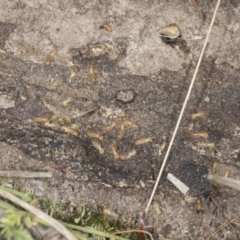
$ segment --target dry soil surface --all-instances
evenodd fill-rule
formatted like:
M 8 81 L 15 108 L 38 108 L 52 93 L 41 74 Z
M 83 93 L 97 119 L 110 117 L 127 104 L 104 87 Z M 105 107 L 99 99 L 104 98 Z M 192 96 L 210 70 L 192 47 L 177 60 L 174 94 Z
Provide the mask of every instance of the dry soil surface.
M 64 1 L 50 0 L 18 0 L 8 1 L 0 0 L 0 148 L 1 170 L 49 171 L 53 173 L 53 178 L 46 180 L 7 180 L 27 187 L 34 187 L 37 197 L 49 197 L 59 203 L 68 203 L 73 206 L 84 203 L 95 207 L 101 205 L 119 213 L 122 222 L 137 220 L 139 213 L 145 208 L 165 153 L 164 143 L 168 144 L 195 68 L 216 2 L 216 1 L 197 1 L 199 8 L 191 1 L 136 1 L 125 0 L 117 1 L 94 1 L 74 0 Z M 214 189 L 205 177 L 210 171 L 222 175 L 227 169 L 231 170 L 230 177 L 239 178 L 240 146 L 240 54 L 240 3 L 236 0 L 222 2 L 192 93 L 165 170 L 146 221 L 146 225 L 154 225 L 156 238 L 163 237 L 170 239 L 205 239 L 222 224 L 240 214 L 239 193 L 234 190 L 225 188 Z M 175 44 L 167 44 L 159 37 L 159 30 L 171 24 L 177 24 L 181 31 L 181 37 Z M 229 225 L 210 239 L 240 239 L 239 226 L 235 223 Z M 172 173 L 191 189 L 185 198 L 166 178 L 168 173 Z M 210 137 L 197 139 L 190 137 L 191 132 L 207 132 Z M 191 115 L 200 111 L 208 111 L 210 115 L 192 120 Z M 203 200 L 203 210 L 197 213 L 194 200 L 198 198 Z M 138 146 L 133 143 L 136 139 L 150 137 L 151 141 Z M 124 120 L 129 120 L 124 128 L 124 134 L 121 139 L 121 127 Z M 105 133 L 102 128 L 111 123 L 114 127 Z M 110 26 L 112 31 L 99 27 L 104 24 Z M 111 146 L 113 142 L 117 148 L 114 156 Z M 205 144 L 214 142 L 215 148 L 210 148 Z M 201 10 L 205 13 L 206 18 L 201 14 Z M 97 143 L 94 137 L 100 137 Z M 98 150 L 94 145 L 100 145 Z

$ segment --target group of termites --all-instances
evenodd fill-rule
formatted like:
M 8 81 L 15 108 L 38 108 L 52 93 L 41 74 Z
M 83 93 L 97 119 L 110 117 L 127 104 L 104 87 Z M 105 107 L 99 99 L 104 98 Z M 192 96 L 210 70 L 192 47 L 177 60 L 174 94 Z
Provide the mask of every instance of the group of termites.
M 104 147 L 103 149 L 101 141 L 102 142 L 104 138 L 103 134 L 104 134 L 113 130 L 113 128 L 118 127 L 117 136 L 116 135 L 117 140 L 122 140 L 124 136 L 126 126 L 127 127 L 131 127 L 136 129 L 139 131 L 141 126 L 137 123 L 133 121 L 129 120 L 124 120 L 122 121 L 114 121 L 102 127 L 101 132 L 101 133 L 96 132 L 91 130 L 86 130 L 86 134 L 93 140 L 91 141 L 94 147 L 98 150 L 100 155 L 103 155 L 105 152 Z M 111 151 L 115 160 L 128 160 L 134 156 L 135 156 L 137 152 L 135 148 L 133 148 L 130 152 L 122 154 L 123 153 L 119 153 L 118 148 L 116 142 L 111 142 L 109 146 L 110 146 Z M 134 140 L 134 145 L 139 145 L 151 142 L 153 141 L 153 137 L 149 137 L 145 138 L 139 138 Z
M 197 142 L 197 144 L 196 145 L 198 149 L 201 148 L 206 148 L 213 149 L 215 147 L 215 143 L 213 142 Z M 207 139 L 209 136 L 210 135 L 206 132 L 190 132 L 189 135 L 190 137 L 195 138 L 203 138 Z M 191 116 L 192 120 L 194 120 L 199 117 L 205 117 L 209 115 L 209 112 L 207 111 L 200 111 L 200 112 L 192 114 Z
M 209 148 L 210 150 L 215 148 L 215 143 L 213 142 L 203 142 L 201 141 L 196 143 L 196 147 L 199 149 L 204 148 Z M 209 136 L 207 132 L 190 132 L 189 135 L 190 137 L 197 138 L 203 138 L 207 139 Z M 194 120 L 199 117 L 205 117 L 209 115 L 209 112 L 207 111 L 200 111 L 200 112 L 192 114 L 191 116 L 192 120 Z M 211 173 L 215 174 L 216 169 L 218 166 L 219 165 L 218 162 L 214 162 L 212 165 L 212 168 Z M 230 173 L 230 170 L 228 169 L 226 169 L 224 175 L 226 177 L 228 177 Z
M 58 53 L 56 49 L 54 49 L 50 51 L 50 52 L 46 57 L 44 63 L 44 65 L 49 67 L 50 66 L 52 65 L 57 54 Z M 95 73 L 95 67 L 92 65 L 90 65 L 89 68 L 89 78 L 91 83 L 95 85 L 96 83 L 97 85 L 97 77 Z M 100 26 L 99 29 L 103 29 L 108 32 L 112 32 L 112 28 L 108 25 L 106 24 L 104 24 Z M 101 50 L 99 51 L 104 51 L 104 44 L 99 44 L 100 47 L 99 49 Z M 102 46 L 102 49 L 100 49 L 101 48 Z
M 46 127 L 61 131 L 65 132 L 74 136 L 77 137 L 79 136 L 79 132 L 78 130 L 81 125 L 79 124 L 81 123 L 76 123 L 72 124 L 71 121 L 71 119 L 67 116 L 63 114 L 55 114 L 49 117 L 39 116 L 33 118 L 32 121 L 38 123 L 39 123 Z
M 196 146 L 197 146 L 198 150 L 200 148 L 204 148 L 208 147 L 210 149 L 214 149 L 215 147 L 215 146 L 214 142 L 197 142 Z M 197 138 L 203 138 L 207 139 L 209 136 L 207 132 L 190 132 L 189 135 L 190 137 Z M 199 117 L 205 117 L 209 115 L 209 112 L 207 111 L 200 111 L 200 112 L 192 114 L 191 116 L 192 120 L 194 120 Z M 199 213 L 203 210 L 202 203 L 201 199 L 197 199 L 196 202 L 196 209 L 197 213 Z M 211 173 L 215 174 L 216 169 L 218 166 L 219 165 L 218 162 L 214 162 L 212 165 Z M 229 177 L 229 176 L 231 172 L 229 169 L 226 169 L 224 173 L 224 177 Z M 217 189 L 220 188 L 220 185 L 213 183 L 212 182 L 212 186 Z
M 98 151 L 100 155 L 105 154 L 105 150 L 102 146 L 102 142 L 104 139 L 104 134 L 113 130 L 113 128 L 118 127 L 117 136 L 116 136 L 119 141 L 123 139 L 126 127 L 132 127 L 140 131 L 140 125 L 134 121 L 128 120 L 124 120 L 122 121 L 114 121 L 109 124 L 102 127 L 101 133 L 91 130 L 86 131 L 87 136 L 91 138 L 91 142 Z M 71 119 L 67 116 L 62 114 L 55 114 L 49 117 L 39 116 L 32 118 L 32 121 L 46 127 L 65 132 L 76 137 L 79 137 L 79 128 L 81 127 L 80 123 L 71 123 Z M 134 147 L 129 153 L 125 154 L 119 153 L 117 144 L 114 142 L 110 142 L 110 148 L 112 152 L 113 156 L 115 160 L 128 160 L 134 156 L 138 153 Z M 134 140 L 134 144 L 135 146 L 147 143 L 153 142 L 153 137 L 148 137 L 144 138 L 142 137 Z

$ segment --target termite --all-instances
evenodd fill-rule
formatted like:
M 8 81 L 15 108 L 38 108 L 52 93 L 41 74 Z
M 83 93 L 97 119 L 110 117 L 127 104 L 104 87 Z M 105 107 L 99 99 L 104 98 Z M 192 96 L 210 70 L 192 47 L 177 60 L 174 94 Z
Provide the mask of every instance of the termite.
M 53 50 L 48 54 L 46 58 L 45 63 L 46 66 L 50 66 L 54 61 L 54 57 L 57 55 L 57 50 L 53 49 L 55 50 Z
M 78 137 L 79 136 L 79 132 L 75 129 L 70 127 L 65 126 L 61 126 L 60 129 L 61 130 L 74 136 Z
M 72 122 L 71 121 L 68 116 L 67 116 L 63 114 L 58 114 L 54 115 L 49 118 L 51 120 L 49 121 L 53 121 L 57 120 L 61 125 L 68 125 Z
M 124 154 L 120 155 L 120 159 L 123 160 L 128 160 L 132 157 L 136 155 L 136 153 L 137 153 L 135 149 L 131 149 L 133 150 L 127 154 Z
M 49 122 L 49 118 L 48 118 L 41 116 L 36 116 L 38 117 L 34 117 L 32 120 L 32 121 L 40 123 L 44 123 Z
M 217 162 L 213 162 L 211 172 L 213 175 L 216 171 L 217 166 L 218 168 L 219 163 Z
M 200 213 L 203 208 L 202 207 L 202 203 L 201 199 L 197 199 L 196 202 L 196 209 L 197 213 Z
M 120 157 L 119 153 L 117 151 L 117 146 L 115 142 L 112 142 L 110 145 L 110 147 L 113 153 L 115 161 L 116 159 L 117 161 Z
M 149 142 L 153 142 L 154 137 L 153 139 L 153 137 L 149 137 L 145 138 L 140 138 L 134 141 L 135 146 L 136 145 L 139 145 L 144 144 Z
M 159 147 L 158 152 L 158 158 L 162 155 L 162 151 L 163 151 L 166 145 L 166 144 L 165 140 Z
M 87 130 L 86 134 L 90 137 L 98 139 L 101 141 L 104 139 L 104 136 L 99 133 L 95 132 L 91 130 Z
M 102 131 L 103 133 L 111 131 L 116 125 L 116 121 L 113 121 L 113 122 L 109 124 L 102 127 Z
M 60 129 L 61 127 L 58 123 L 46 122 L 45 121 L 44 126 L 47 127 L 55 129 Z
M 193 120 L 199 117 L 204 117 L 209 115 L 209 111 L 200 111 L 200 112 L 192 114 L 191 117 Z
M 112 32 L 112 28 L 108 25 L 106 24 L 104 24 L 100 26 L 99 29 L 103 29 L 109 32 Z
M 204 138 L 208 138 L 209 136 L 207 132 L 193 132 L 189 133 L 189 136 L 193 138 L 198 138 L 203 137 Z
M 96 139 L 94 139 L 91 141 L 93 145 L 96 149 L 98 149 L 100 155 L 102 155 L 106 152 L 105 151 L 102 147 L 100 141 Z
M 196 146 L 198 147 L 196 148 L 205 148 L 214 149 L 215 147 L 215 143 L 213 142 L 208 143 L 202 142 L 197 142 Z
M 96 84 L 97 82 L 97 78 L 95 73 L 94 70 L 95 69 L 93 65 L 90 65 L 89 70 L 89 74 L 90 80 L 92 84 Z
M 155 213 L 158 215 L 160 215 L 162 212 L 160 208 L 160 204 L 156 201 L 154 201 L 153 204 L 154 210 L 155 208 Z
M 120 128 L 117 133 L 117 139 L 120 140 L 123 138 L 124 134 L 124 124 L 121 124 Z
M 137 128 L 137 130 L 140 130 L 140 125 L 137 123 L 133 121 L 128 120 L 124 120 L 122 124 L 123 124 L 124 127 L 128 125 L 132 127 Z
M 69 102 L 70 102 L 74 99 L 72 97 L 68 97 L 67 99 L 62 102 L 63 107 L 64 106 L 67 106 Z
M 230 169 L 226 169 L 224 173 L 224 177 L 229 177 L 229 176 L 231 172 L 231 170 Z

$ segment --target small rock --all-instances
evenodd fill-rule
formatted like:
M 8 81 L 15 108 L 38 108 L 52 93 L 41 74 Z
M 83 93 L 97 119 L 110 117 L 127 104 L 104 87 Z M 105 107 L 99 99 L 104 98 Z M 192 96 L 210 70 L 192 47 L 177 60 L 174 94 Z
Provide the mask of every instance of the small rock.
M 210 98 L 208 96 L 205 98 L 204 99 L 205 102 L 209 102 L 210 100 Z
M 116 97 L 118 101 L 122 102 L 123 104 L 130 103 L 135 97 L 135 93 L 131 90 L 123 90 L 118 92 Z
M 15 106 L 15 101 L 13 99 L 9 99 L 6 95 L 1 95 L 0 98 L 0 108 L 7 109 Z
M 237 32 L 240 26 L 240 24 L 239 23 L 235 23 L 232 28 L 232 29 L 234 33 Z

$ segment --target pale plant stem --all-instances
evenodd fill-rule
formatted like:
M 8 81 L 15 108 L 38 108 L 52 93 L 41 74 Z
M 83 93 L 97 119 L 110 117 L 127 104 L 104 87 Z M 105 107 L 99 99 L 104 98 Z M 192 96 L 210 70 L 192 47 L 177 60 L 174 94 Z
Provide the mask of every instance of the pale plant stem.
M 190 85 L 184 102 L 182 108 L 176 125 L 171 139 L 165 156 L 161 167 L 156 181 L 150 197 L 146 208 L 145 211 L 147 213 L 152 201 L 159 183 L 160 179 L 167 161 L 168 157 L 174 141 L 181 121 L 188 101 L 189 99 L 190 94 L 194 84 L 196 77 L 198 71 L 208 42 L 209 36 L 211 32 L 216 16 L 221 0 L 218 0 L 209 28 L 206 36 L 202 50 L 196 67 Z
M 37 217 L 45 222 L 54 228 L 60 233 L 68 240 L 77 240 L 77 238 L 64 226 L 59 222 L 53 218 L 49 216 L 48 215 L 37 208 L 29 204 L 10 193 L 4 190 L 0 189 L 0 196 L 18 205 L 22 208 L 26 210 Z

